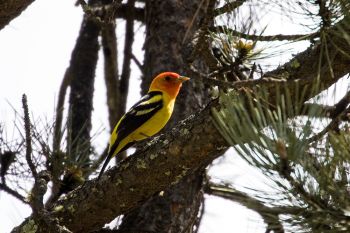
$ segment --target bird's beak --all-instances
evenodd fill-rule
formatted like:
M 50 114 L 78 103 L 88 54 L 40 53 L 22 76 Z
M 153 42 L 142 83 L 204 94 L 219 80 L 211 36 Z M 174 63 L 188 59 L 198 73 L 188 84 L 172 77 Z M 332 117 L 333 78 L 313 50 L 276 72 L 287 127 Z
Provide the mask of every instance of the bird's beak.
M 188 77 L 183 76 L 179 76 L 178 79 L 182 84 L 184 82 L 190 80 L 190 78 Z

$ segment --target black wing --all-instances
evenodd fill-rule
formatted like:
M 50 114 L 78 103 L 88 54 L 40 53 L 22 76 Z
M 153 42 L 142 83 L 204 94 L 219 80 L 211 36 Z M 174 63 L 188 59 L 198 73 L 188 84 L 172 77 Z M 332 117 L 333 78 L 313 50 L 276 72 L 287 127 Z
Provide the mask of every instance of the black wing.
M 158 91 L 152 91 L 143 96 L 140 101 L 139 101 L 132 106 L 130 110 L 126 113 L 113 133 L 115 133 L 118 135 L 116 141 L 110 147 L 107 158 L 103 165 L 98 178 L 99 179 L 104 171 L 108 163 L 112 157 L 120 142 L 130 134 L 138 128 L 153 116 L 163 107 L 162 92 Z M 122 148 L 119 152 L 121 152 L 132 146 L 135 142 L 130 142 Z
M 158 91 L 152 91 L 142 97 L 142 99 L 132 106 L 130 110 L 126 113 L 124 117 L 121 121 L 116 129 L 115 133 L 118 133 L 118 138 L 114 144 L 118 143 L 127 136 L 138 128 L 153 116 L 163 107 L 162 92 Z

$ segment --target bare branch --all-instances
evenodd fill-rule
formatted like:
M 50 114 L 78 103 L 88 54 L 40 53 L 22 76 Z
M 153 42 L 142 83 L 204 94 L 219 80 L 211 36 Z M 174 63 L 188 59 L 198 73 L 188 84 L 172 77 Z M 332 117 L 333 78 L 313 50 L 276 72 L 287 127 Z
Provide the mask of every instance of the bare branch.
M 216 26 L 214 27 L 210 27 L 209 30 L 213 32 L 219 33 L 223 33 L 227 34 L 228 33 L 234 36 L 236 36 L 244 39 L 256 41 L 281 41 L 286 40 L 291 41 L 308 40 L 313 39 L 319 36 L 319 32 L 316 32 L 308 34 L 303 34 L 289 35 L 279 34 L 267 36 L 259 35 L 254 35 L 243 33 L 225 26 Z
M 290 84 L 292 83 L 297 84 L 297 83 L 301 84 L 306 83 L 311 81 L 313 80 L 297 79 L 289 79 L 281 78 L 267 77 L 263 77 L 259 79 L 255 79 L 241 80 L 230 82 L 224 81 L 214 78 L 213 77 L 217 76 L 217 72 L 213 72 L 212 74 L 204 74 L 200 73 L 197 69 L 192 66 L 191 70 L 197 74 L 197 77 L 201 78 L 203 82 L 204 82 L 209 85 L 218 86 L 224 88 L 231 88 L 238 89 L 242 87 L 252 87 L 260 85 L 269 86 L 271 86 L 283 84 Z
M 0 30 L 4 28 L 9 22 L 21 14 L 34 0 L 10 0 L 8 1 L 0 1 Z
M 129 16 L 128 11 L 129 7 L 128 4 L 122 4 L 121 1 L 116 1 L 112 3 L 101 6 L 90 6 L 83 0 L 78 0 L 85 14 L 92 18 L 98 23 L 102 26 L 110 23 L 116 18 L 120 18 L 127 19 Z M 133 8 L 134 14 L 133 19 L 142 22 L 146 21 L 145 20 L 145 12 L 144 8 L 134 6 Z
M 25 204 L 29 204 L 27 200 L 21 195 L 17 192 L 9 187 L 5 184 L 4 183 L 0 183 L 0 190 L 2 190 L 6 192 L 19 200 Z
M 28 105 L 27 102 L 27 98 L 25 94 L 23 94 L 22 98 L 22 102 L 24 113 L 24 123 L 25 131 L 26 151 L 26 160 L 31 171 L 35 179 L 37 178 L 37 171 L 31 157 L 32 155 L 32 144 L 31 139 L 32 141 L 31 134 L 31 125 L 29 115 Z
M 134 8 L 135 0 L 128 0 L 127 5 L 128 6 L 127 11 L 126 28 L 126 32 L 124 46 L 124 55 L 123 60 L 122 71 L 120 80 L 119 85 L 119 109 L 117 117 L 117 119 L 121 119 L 120 118 L 125 112 L 126 103 L 126 99 L 128 94 L 129 85 L 130 73 L 131 72 L 130 67 L 132 56 L 132 47 L 134 40 Z
M 222 14 L 231 12 L 236 9 L 242 5 L 247 1 L 245 0 L 232 0 L 234 1 L 230 2 L 219 8 L 215 9 L 214 14 L 214 16 L 218 16 Z
M 60 149 L 60 145 L 62 137 L 62 124 L 63 118 L 64 102 L 64 98 L 65 100 L 67 90 L 70 84 L 72 78 L 69 67 L 68 67 L 65 73 L 58 93 L 58 97 L 56 109 L 56 120 L 55 120 L 53 144 L 52 149 L 56 156 Z M 56 159 L 59 164 L 60 157 L 59 155 Z
M 314 135 L 308 139 L 309 143 L 311 143 L 321 138 L 330 131 L 332 130 L 336 130 L 340 121 L 344 118 L 348 119 L 349 118 L 347 115 L 350 109 L 346 107 L 350 104 L 350 92 L 348 92 L 334 107 L 334 109 L 330 112 L 329 113 L 329 117 L 332 119 L 330 123 L 321 131 L 315 135 Z
M 122 4 L 117 8 L 116 13 L 116 18 L 120 18 L 127 19 L 129 17 L 128 14 L 128 9 L 127 11 L 128 5 L 126 4 Z M 145 20 L 145 12 L 144 8 L 137 7 L 133 7 L 134 15 L 134 20 L 136 20 L 140 22 L 144 22 Z
M 131 59 L 132 57 L 132 59 L 138 67 L 142 74 L 144 73 L 144 69 L 143 71 L 144 68 L 142 64 L 133 53 Z
M 118 69 L 117 46 L 117 39 L 115 29 L 115 24 L 110 24 L 103 28 L 102 29 L 102 41 L 104 60 L 104 75 L 107 94 L 107 102 L 109 122 L 110 130 L 112 131 L 116 123 L 118 115 L 118 92 L 117 90 L 119 85 L 118 77 L 119 73 Z

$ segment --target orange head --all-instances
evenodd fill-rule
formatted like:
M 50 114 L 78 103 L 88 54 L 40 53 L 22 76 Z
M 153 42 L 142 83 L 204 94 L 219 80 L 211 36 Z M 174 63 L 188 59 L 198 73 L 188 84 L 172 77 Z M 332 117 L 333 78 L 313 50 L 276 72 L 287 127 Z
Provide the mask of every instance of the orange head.
M 172 72 L 163 72 L 156 76 L 151 83 L 149 91 L 159 91 L 166 92 L 171 98 L 175 98 L 178 94 L 183 82 L 189 80 L 189 78 L 188 77 L 180 76 L 179 74 Z

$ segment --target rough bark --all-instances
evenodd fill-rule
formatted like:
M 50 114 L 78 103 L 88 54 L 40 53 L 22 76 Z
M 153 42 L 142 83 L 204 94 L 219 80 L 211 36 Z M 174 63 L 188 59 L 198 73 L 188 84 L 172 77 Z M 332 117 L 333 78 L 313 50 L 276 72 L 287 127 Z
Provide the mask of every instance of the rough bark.
M 161 72 L 168 71 L 173 71 L 185 75 L 189 74 L 188 66 L 186 62 L 189 52 L 191 48 L 190 43 L 193 37 L 194 32 L 198 30 L 200 20 L 204 17 L 206 6 L 201 0 L 190 0 L 174 1 L 153 0 L 146 3 L 146 27 L 145 60 L 144 66 L 145 70 L 144 76 L 142 82 L 142 93 L 147 92 L 150 83 L 155 75 Z M 197 217 L 198 211 L 203 199 L 202 184 L 202 177 L 203 169 L 199 169 L 195 173 L 183 180 L 178 184 L 170 189 L 166 190 L 163 195 L 154 197 L 143 205 L 124 216 L 120 230 L 124 232 L 184 232 L 184 230 L 190 230 Z M 167 128 L 172 126 L 173 122 L 177 122 L 194 112 L 205 102 L 207 96 L 202 84 L 193 81 L 185 83 L 176 102 L 175 110 L 172 119 Z
M 34 0 L 1 0 L 0 3 L 0 30 L 4 28 L 5 26 L 9 24 L 9 22 L 21 14 Z

